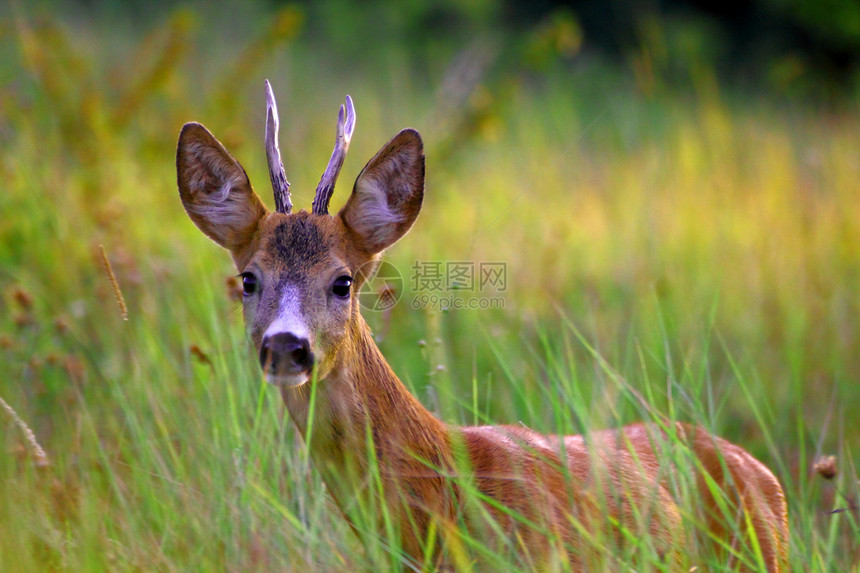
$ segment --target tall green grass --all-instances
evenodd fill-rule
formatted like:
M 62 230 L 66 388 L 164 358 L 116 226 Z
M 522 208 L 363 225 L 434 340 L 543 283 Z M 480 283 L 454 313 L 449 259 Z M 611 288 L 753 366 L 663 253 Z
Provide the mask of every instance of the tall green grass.
M 115 34 L 14 11 L 0 28 L 0 143 L 0 294 L 0 395 L 32 430 L 51 462 L 41 468 L 14 417 L 0 410 L 0 569 L 5 571 L 74 570 L 396 570 L 406 567 L 393 538 L 373 528 L 373 513 L 356 515 L 357 537 L 334 506 L 273 390 L 262 382 L 226 280 L 234 273 L 228 256 L 204 238 L 187 219 L 177 198 L 173 160 L 175 140 L 183 121 L 202 121 L 231 149 L 269 202 L 262 139 L 262 78 L 270 77 L 281 102 L 283 155 L 298 207 L 306 207 L 329 153 L 336 108 L 346 92 L 355 98 L 360 121 L 334 202 L 338 208 L 363 163 L 398 129 L 411 124 L 425 135 L 428 173 L 425 209 L 411 234 L 392 250 L 389 260 L 402 271 L 408 291 L 389 315 L 366 313 L 394 370 L 427 406 L 451 423 L 520 423 L 548 433 L 579 433 L 645 419 L 691 421 L 742 445 L 771 467 L 784 485 L 791 508 L 792 570 L 847 571 L 860 567 L 857 472 L 860 359 L 858 330 L 860 123 L 855 104 L 836 110 L 727 93 L 704 72 L 692 92 L 645 96 L 627 74 L 599 65 L 536 72 L 516 66 L 492 68 L 455 104 L 430 82 L 413 79 L 399 59 L 361 70 L 327 70 L 331 60 L 300 35 L 303 15 L 290 6 L 226 45 L 194 11 L 166 15 L 148 36 Z M 409 276 L 414 261 L 503 261 L 509 274 L 503 310 L 445 312 L 410 308 Z M 458 567 L 482 558 L 492 566 L 529 567 L 506 550 L 495 556 L 464 531 Z M 129 310 L 123 321 L 98 252 L 104 245 Z M 813 471 L 815 461 L 835 454 L 837 474 L 829 481 Z M 611 553 L 604 568 L 615 571 L 637 555 Z M 644 539 L 637 562 L 657 569 Z

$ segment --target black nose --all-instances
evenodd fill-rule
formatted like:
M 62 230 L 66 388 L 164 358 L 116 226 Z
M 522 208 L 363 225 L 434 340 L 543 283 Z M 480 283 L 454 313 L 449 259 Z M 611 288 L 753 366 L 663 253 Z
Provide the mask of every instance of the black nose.
M 264 338 L 261 345 L 260 354 L 260 363 L 264 372 L 275 374 L 299 373 L 308 370 L 313 366 L 314 358 L 307 338 L 300 338 L 290 333 L 278 333 Z

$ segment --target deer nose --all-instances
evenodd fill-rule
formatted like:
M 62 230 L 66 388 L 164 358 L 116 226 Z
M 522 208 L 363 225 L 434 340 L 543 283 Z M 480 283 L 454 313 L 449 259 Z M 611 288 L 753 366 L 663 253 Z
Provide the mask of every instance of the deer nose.
M 286 374 L 303 372 L 308 370 L 313 366 L 314 358 L 307 338 L 300 338 L 291 333 L 278 333 L 264 337 L 260 351 L 260 363 L 264 372 L 274 374 Z

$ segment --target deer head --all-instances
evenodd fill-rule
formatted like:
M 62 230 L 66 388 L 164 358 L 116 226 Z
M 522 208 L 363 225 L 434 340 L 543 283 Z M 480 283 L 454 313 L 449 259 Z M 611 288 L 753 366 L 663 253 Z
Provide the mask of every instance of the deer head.
M 365 327 L 359 312 L 358 290 L 382 252 L 406 234 L 418 216 L 423 199 L 424 179 L 423 141 L 415 130 L 405 129 L 393 137 L 363 168 L 344 207 L 334 217 L 328 213 L 328 205 L 355 126 L 355 112 L 349 95 L 339 113 L 335 148 L 317 189 L 311 213 L 302 210 L 293 214 L 290 191 L 277 144 L 278 114 L 272 89 L 266 81 L 267 103 L 266 147 L 271 181 L 274 189 L 276 210 L 270 213 L 253 190 L 244 169 L 206 128 L 197 123 L 186 123 L 180 132 L 176 161 L 180 197 L 188 215 L 201 231 L 230 252 L 243 280 L 243 309 L 247 330 L 259 353 L 260 363 L 268 383 L 280 386 L 301 386 L 313 377 L 323 380 L 354 354 L 354 345 Z

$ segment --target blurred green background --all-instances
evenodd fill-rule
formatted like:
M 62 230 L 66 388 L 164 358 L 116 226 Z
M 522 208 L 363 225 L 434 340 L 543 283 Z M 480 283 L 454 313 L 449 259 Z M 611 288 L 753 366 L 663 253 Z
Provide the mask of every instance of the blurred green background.
M 337 107 L 348 92 L 355 99 L 359 123 L 332 207 L 340 208 L 364 162 L 403 126 L 417 128 L 428 153 L 425 209 L 413 230 L 388 256 L 406 278 L 402 301 L 388 313 L 364 312 L 389 362 L 423 403 L 451 423 L 522 423 L 543 431 L 573 433 L 663 414 L 704 426 L 744 446 L 770 466 L 786 486 L 792 513 L 793 569 L 845 571 L 858 567 L 857 474 L 853 460 L 860 451 L 860 299 L 860 4 L 851 1 L 765 0 L 744 3 L 612 1 L 258 2 L 6 2 L 0 10 L 0 396 L 10 408 L 0 411 L 0 570 L 374 569 L 379 556 L 358 544 L 330 506 L 274 391 L 261 382 L 251 346 L 245 342 L 229 257 L 192 227 L 177 198 L 174 162 L 176 137 L 185 121 L 203 122 L 244 165 L 259 194 L 272 206 L 263 150 L 263 79 L 271 80 L 280 105 L 282 154 L 297 208 L 307 208 L 331 149 Z M 503 308 L 492 310 L 414 310 L 409 277 L 415 261 L 500 261 L 508 266 Z M 128 309 L 123 321 L 99 248 L 104 247 Z M 826 481 L 813 467 L 824 455 L 836 455 L 836 477 Z

